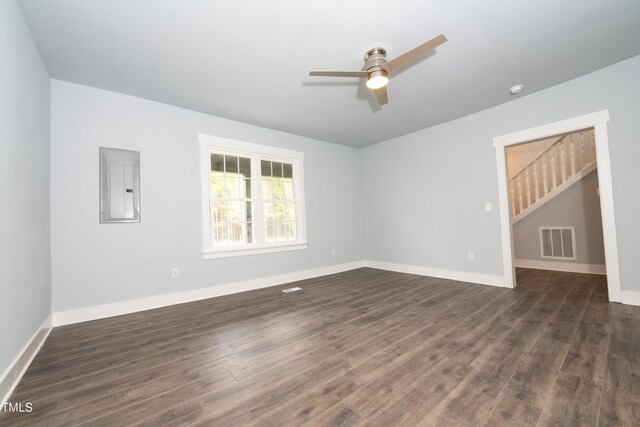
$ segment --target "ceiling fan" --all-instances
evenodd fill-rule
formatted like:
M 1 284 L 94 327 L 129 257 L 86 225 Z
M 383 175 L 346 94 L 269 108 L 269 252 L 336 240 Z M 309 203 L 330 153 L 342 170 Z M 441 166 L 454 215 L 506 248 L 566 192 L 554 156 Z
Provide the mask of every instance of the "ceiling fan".
M 387 62 L 386 58 L 386 49 L 378 47 L 369 50 L 364 56 L 365 62 L 364 70 L 358 71 L 311 71 L 308 75 L 313 76 L 342 77 L 350 77 L 367 78 L 366 86 L 374 91 L 380 105 L 388 104 L 387 90 L 386 86 L 389 80 L 389 76 L 425 54 L 446 42 L 448 40 L 442 33 L 436 37 L 401 55 L 398 57 Z

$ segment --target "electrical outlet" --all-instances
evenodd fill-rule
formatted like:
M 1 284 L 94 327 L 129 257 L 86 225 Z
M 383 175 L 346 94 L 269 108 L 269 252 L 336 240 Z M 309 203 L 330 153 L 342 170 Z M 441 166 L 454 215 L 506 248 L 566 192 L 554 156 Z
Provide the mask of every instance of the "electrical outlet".
M 331 256 L 333 256 L 331 257 L 336 256 L 336 249 L 332 249 L 331 252 Z
M 467 256 L 468 261 L 473 261 L 474 259 L 474 252 L 469 252 L 468 251 Z
M 172 269 L 171 276 L 174 280 L 175 279 L 179 278 L 180 274 L 179 268 L 177 267 Z

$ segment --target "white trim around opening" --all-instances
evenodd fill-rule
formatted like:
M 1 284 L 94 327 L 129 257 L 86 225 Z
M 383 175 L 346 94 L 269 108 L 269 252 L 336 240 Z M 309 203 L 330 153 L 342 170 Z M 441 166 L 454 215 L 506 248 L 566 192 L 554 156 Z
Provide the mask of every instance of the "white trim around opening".
M 515 275 L 513 241 L 508 193 L 507 170 L 505 150 L 509 146 L 593 127 L 595 134 L 595 142 L 598 166 L 597 170 L 600 190 L 600 198 L 609 300 L 613 302 L 621 302 L 622 296 L 619 269 L 616 232 L 612 191 L 611 169 L 607 129 L 609 114 L 608 109 L 597 112 L 496 137 L 493 140 L 496 156 L 503 257 L 504 287 L 515 287 Z

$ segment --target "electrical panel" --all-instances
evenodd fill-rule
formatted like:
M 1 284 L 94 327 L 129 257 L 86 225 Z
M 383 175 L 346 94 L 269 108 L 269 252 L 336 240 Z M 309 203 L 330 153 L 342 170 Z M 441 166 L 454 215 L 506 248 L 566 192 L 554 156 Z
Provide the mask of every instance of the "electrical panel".
M 117 223 L 140 222 L 140 152 L 120 149 L 100 147 L 99 152 L 100 186 L 100 223 Z

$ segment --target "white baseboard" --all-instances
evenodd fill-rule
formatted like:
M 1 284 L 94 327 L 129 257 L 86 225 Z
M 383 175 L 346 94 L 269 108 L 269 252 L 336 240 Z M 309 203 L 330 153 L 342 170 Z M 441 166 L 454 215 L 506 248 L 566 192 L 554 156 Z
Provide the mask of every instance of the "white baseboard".
M 629 305 L 640 306 L 640 292 L 636 291 L 628 291 L 622 290 L 621 293 L 622 299 L 620 303 Z
M 534 260 L 516 259 L 514 262 L 516 267 L 549 270 L 568 272 L 593 274 L 606 275 L 606 266 L 604 265 L 583 264 L 577 263 L 571 263 L 547 261 Z
M 411 265 L 368 260 L 364 262 L 365 266 L 375 268 L 391 271 L 441 278 L 453 280 L 500 287 L 504 287 L 504 278 L 501 276 L 488 275 L 484 274 L 441 269 Z
M 15 389 L 33 360 L 38 353 L 52 329 L 52 316 L 50 314 L 19 353 L 0 378 L 0 402 L 8 402 L 11 395 Z
M 364 261 L 353 262 L 306 270 L 250 280 L 167 294 L 106 304 L 53 313 L 53 326 L 59 326 L 116 316 L 189 302 L 242 292 L 279 285 L 287 283 L 341 272 L 364 267 Z

